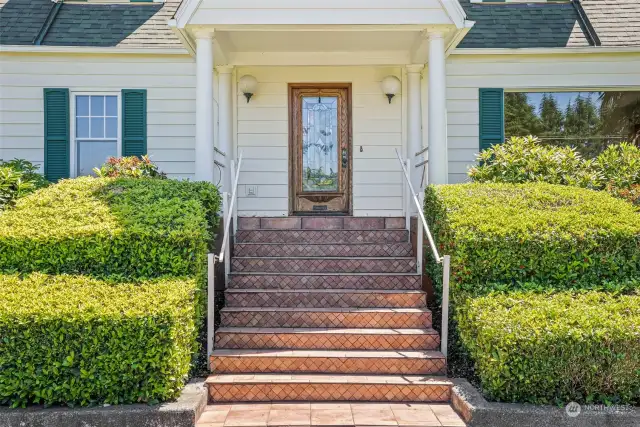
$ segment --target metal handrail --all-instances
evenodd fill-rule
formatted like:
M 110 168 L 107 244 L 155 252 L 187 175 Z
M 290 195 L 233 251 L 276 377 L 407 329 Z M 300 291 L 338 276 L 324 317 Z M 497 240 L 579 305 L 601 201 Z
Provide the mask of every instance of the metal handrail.
M 436 246 L 431 232 L 423 212 L 423 207 L 421 206 L 416 193 L 411 182 L 405 163 L 396 147 L 395 151 L 401 166 L 413 200 L 419 214 L 424 232 L 426 233 L 430 248 L 437 263 L 443 264 L 443 284 L 442 307 L 441 342 L 441 352 L 447 357 L 448 337 L 449 298 L 450 264 L 450 255 L 440 256 Z M 424 150 L 416 154 L 416 156 L 423 154 Z M 418 250 L 418 256 L 421 256 L 421 250 Z M 417 265 L 422 266 L 419 259 Z
M 223 239 L 220 253 L 218 257 L 219 262 L 224 262 L 225 249 L 228 242 L 229 236 L 229 229 L 228 225 L 230 224 L 233 214 L 234 205 L 236 200 L 237 193 L 237 189 L 241 167 L 242 159 L 243 154 L 240 151 L 237 167 L 236 166 L 234 181 L 232 189 L 230 204 L 228 210 L 227 217 L 224 223 L 225 227 L 225 231 Z
M 435 244 L 434 240 L 427 223 L 423 212 L 412 184 L 410 179 L 404 162 L 397 148 L 396 147 L 395 151 L 402 168 L 414 202 L 416 206 L 419 215 L 426 232 L 430 247 L 437 262 L 440 263 L 442 262 L 442 258 L 440 256 Z
M 235 218 L 234 213 L 234 207 L 236 200 L 238 183 L 242 160 L 242 152 L 240 152 L 238 162 L 235 171 L 234 181 L 230 200 L 227 192 L 223 193 L 223 216 L 225 216 L 223 225 L 225 230 L 220 252 L 218 256 L 213 253 L 208 253 L 207 266 L 207 363 L 209 363 L 211 355 L 213 351 L 213 344 L 215 337 L 214 333 L 215 285 L 215 266 L 216 262 L 225 262 L 225 274 L 227 274 L 229 269 L 229 259 L 225 260 L 225 256 L 228 250 L 229 236 L 229 232 L 230 228 L 235 230 L 235 226 L 232 226 L 232 218 Z M 232 172 L 234 165 L 232 163 Z

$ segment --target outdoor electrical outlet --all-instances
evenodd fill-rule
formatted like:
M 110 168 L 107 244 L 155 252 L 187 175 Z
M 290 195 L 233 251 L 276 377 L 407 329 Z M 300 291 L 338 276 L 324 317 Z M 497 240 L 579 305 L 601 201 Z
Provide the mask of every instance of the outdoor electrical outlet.
M 257 197 L 258 195 L 258 186 L 246 186 L 246 197 Z

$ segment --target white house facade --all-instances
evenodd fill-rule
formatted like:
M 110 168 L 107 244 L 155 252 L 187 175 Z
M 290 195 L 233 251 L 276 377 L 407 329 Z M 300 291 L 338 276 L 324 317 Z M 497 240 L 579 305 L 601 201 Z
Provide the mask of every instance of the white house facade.
M 511 93 L 526 94 L 537 103 L 538 95 L 558 93 L 559 110 L 571 105 L 571 99 L 625 92 L 634 103 L 640 99 L 640 6 L 632 0 L 597 1 L 483 3 L 466 0 L 331 0 L 320 2 L 301 0 L 194 0 L 155 2 L 97 2 L 3 0 L 0 15 L 0 159 L 22 158 L 40 165 L 44 173 L 53 180 L 88 173 L 110 155 L 148 154 L 170 177 L 211 181 L 231 190 L 232 170 L 242 154 L 238 190 L 239 216 L 286 216 L 295 214 L 340 213 L 356 216 L 403 217 L 410 206 L 399 158 L 408 159 L 414 186 L 463 182 L 480 149 L 514 135 L 505 132 L 505 101 Z M 638 118 L 628 117 L 631 138 Z

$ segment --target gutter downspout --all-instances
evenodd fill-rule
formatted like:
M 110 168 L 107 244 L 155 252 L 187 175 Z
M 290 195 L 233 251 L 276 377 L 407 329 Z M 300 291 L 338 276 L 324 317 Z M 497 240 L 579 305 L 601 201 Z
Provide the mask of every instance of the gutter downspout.
M 62 6 L 64 0 L 51 0 L 54 4 L 50 10 L 44 23 L 33 42 L 34 45 L 40 46 L 47 34 L 51 26 L 55 20 L 59 11 Z

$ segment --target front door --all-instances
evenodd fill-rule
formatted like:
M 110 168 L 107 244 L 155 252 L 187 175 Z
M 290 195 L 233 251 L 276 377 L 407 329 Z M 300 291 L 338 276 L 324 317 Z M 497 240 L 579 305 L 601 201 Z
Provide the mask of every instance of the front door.
M 332 85 L 290 85 L 290 209 L 290 214 L 346 214 L 350 213 L 351 195 L 351 127 L 350 84 L 334 84 Z

